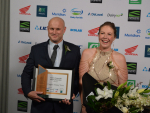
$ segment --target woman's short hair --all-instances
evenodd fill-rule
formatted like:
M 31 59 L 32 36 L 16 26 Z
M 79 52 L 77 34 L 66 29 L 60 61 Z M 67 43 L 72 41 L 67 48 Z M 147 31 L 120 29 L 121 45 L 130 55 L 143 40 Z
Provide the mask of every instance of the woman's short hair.
M 111 22 L 108 21 L 104 23 L 100 26 L 98 34 L 99 36 L 100 31 L 103 26 L 107 26 L 111 27 L 114 31 L 114 36 L 116 37 L 117 36 L 116 33 L 117 32 L 116 29 L 115 24 Z

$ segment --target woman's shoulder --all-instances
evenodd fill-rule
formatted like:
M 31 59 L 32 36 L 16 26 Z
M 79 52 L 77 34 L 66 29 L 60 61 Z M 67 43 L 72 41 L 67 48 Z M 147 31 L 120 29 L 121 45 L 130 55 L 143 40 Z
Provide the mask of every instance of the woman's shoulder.
M 122 63 L 120 62 L 125 61 L 126 63 L 125 56 L 124 55 L 118 52 L 114 51 L 113 52 L 113 59 L 114 59 L 116 63 Z
M 87 60 L 93 56 L 96 52 L 96 48 L 92 48 L 88 49 L 85 49 L 82 54 L 82 60 Z

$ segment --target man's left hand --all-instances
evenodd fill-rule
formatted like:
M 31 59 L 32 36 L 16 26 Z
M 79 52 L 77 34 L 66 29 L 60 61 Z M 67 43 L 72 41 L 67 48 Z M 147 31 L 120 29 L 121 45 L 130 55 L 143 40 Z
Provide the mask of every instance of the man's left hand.
M 70 105 L 71 103 L 72 102 L 68 102 L 70 101 L 65 98 L 66 99 L 58 102 L 61 103 L 62 101 L 62 103 Z M 72 99 L 75 99 L 75 94 L 73 94 Z

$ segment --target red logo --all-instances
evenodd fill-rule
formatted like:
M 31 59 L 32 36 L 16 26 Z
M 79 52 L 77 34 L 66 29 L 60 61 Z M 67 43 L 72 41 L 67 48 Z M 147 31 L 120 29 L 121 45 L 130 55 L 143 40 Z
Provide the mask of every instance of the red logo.
M 29 56 L 29 54 L 21 57 L 19 57 L 20 62 L 19 60 L 19 63 L 26 63 L 26 61 Z
M 32 15 L 30 13 L 26 13 L 29 9 L 31 5 L 28 6 L 20 9 L 19 8 L 20 13 L 18 14 L 28 15 Z
M 131 55 L 138 56 L 138 54 L 131 53 L 133 52 L 137 49 L 138 45 L 135 46 L 131 47 L 132 48 L 125 49 L 125 53 L 126 51 L 125 55 Z
M 19 88 L 18 90 L 18 94 L 24 94 L 22 90 L 22 88 Z
M 87 32 L 89 32 L 88 36 L 98 36 L 99 27 L 92 29 Z

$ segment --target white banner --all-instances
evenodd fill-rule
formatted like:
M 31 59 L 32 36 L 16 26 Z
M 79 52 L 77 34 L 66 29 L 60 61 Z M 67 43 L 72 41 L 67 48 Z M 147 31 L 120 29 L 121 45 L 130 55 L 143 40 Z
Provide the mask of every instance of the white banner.
M 121 53 L 125 56 L 127 62 L 129 74 L 129 78 L 128 85 L 133 84 L 139 86 L 139 88 L 146 88 L 149 82 L 150 71 L 150 67 L 149 63 L 150 59 L 150 7 L 149 9 L 150 0 L 10 0 L 10 51 L 9 84 L 8 113 L 20 113 L 24 111 L 29 113 L 31 106 L 31 100 L 25 98 L 22 91 L 21 86 L 21 74 L 25 65 L 30 52 L 31 46 L 48 40 L 48 34 L 47 29 L 48 21 L 52 18 L 56 16 L 63 18 L 65 22 L 67 29 L 64 35 L 64 40 L 68 41 L 80 46 L 81 50 L 81 54 L 84 49 L 89 48 L 97 47 L 99 46 L 97 34 L 99 26 L 106 21 L 110 21 L 115 23 L 117 31 L 117 38 L 115 41 L 113 49 Z M 81 105 L 79 93 L 74 100 L 74 113 L 80 113 Z

